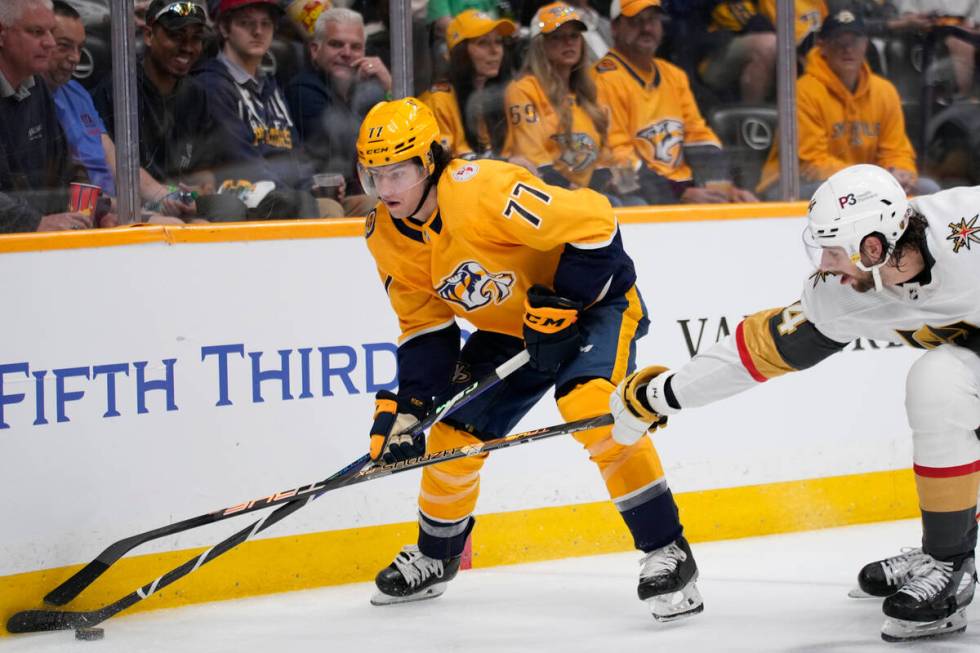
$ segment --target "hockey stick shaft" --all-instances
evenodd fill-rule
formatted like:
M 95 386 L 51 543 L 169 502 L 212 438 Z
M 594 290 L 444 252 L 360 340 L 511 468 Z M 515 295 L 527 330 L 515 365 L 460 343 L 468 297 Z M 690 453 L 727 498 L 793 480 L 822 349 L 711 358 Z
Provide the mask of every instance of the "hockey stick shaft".
M 314 500 L 319 495 L 311 495 L 304 499 L 298 499 L 281 506 L 268 515 L 229 537 L 211 548 L 111 604 L 92 611 L 29 610 L 16 613 L 7 621 L 7 630 L 12 633 L 36 632 L 94 626 L 132 606 L 263 531 Z M 375 466 L 337 480 L 320 490 L 319 494 L 344 487 L 446 461 L 479 455 L 483 453 L 553 437 L 607 426 L 613 423 L 612 415 L 606 414 L 600 416 L 514 434 L 480 443 L 434 453 L 396 463 Z
M 75 598 L 109 569 L 114 563 L 138 546 L 157 539 L 279 504 L 314 496 L 329 483 L 360 471 L 370 460 L 369 455 L 364 455 L 324 480 L 248 501 L 124 538 L 110 545 L 93 560 L 46 595 L 43 600 L 50 605 L 63 606 Z M 530 358 L 525 349 L 499 366 L 488 376 L 468 386 L 438 406 L 410 430 L 411 434 L 420 434 L 448 415 L 475 398 L 523 366 Z

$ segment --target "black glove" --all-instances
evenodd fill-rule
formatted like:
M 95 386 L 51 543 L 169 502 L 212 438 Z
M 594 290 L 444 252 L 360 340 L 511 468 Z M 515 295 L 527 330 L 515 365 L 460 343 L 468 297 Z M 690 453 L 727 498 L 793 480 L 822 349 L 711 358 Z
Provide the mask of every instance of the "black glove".
M 528 291 L 526 296 L 523 334 L 526 348 L 530 356 L 529 365 L 536 370 L 554 374 L 562 363 L 575 355 L 580 345 L 581 337 L 577 322 L 579 312 L 582 308 L 582 304 L 559 296 L 550 289 L 542 285 L 534 285 Z
M 370 456 L 372 461 L 376 462 L 380 459 L 387 463 L 397 462 L 420 456 L 425 453 L 425 441 L 424 434 L 420 433 L 414 437 L 406 433 L 413 427 L 430 411 L 432 402 L 413 398 L 401 397 L 387 390 L 380 390 L 376 396 L 374 419 L 370 434 Z

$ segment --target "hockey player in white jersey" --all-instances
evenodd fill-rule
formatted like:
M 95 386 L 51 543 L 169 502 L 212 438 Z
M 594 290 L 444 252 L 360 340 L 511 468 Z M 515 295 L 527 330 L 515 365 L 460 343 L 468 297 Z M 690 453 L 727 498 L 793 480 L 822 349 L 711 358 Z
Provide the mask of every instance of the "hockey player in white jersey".
M 819 261 L 817 272 L 805 283 L 801 301 L 786 307 L 758 312 L 742 320 L 735 333 L 673 372 L 659 366 L 644 368 L 627 377 L 609 400 L 616 422 L 612 436 L 623 445 L 636 442 L 652 427 L 663 425 L 667 416 L 736 394 L 782 374 L 811 367 L 858 338 L 889 340 L 928 350 L 911 366 L 906 383 L 906 412 L 913 436 L 913 464 L 923 523 L 922 548 L 868 564 L 859 574 L 859 584 L 869 594 L 884 597 L 882 638 L 890 642 L 962 632 L 966 627 L 965 607 L 972 601 L 976 579 L 974 555 L 977 539 L 977 495 L 980 482 L 980 196 L 980 187 L 952 189 L 908 201 L 900 185 L 888 171 L 873 165 L 855 165 L 832 175 L 815 193 L 809 206 L 805 239 Z M 828 388 L 828 407 L 834 390 Z

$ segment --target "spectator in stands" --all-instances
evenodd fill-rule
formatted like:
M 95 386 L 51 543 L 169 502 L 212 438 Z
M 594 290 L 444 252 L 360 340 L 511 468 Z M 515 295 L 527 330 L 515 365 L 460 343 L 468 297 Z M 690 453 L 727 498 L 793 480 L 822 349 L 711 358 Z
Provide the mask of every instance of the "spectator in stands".
M 575 9 L 560 1 L 539 8 L 531 22 L 531 39 L 521 76 L 507 87 L 505 99 L 511 123 L 510 139 L 513 155 L 527 160 L 546 183 L 567 188 L 588 187 L 607 194 L 617 205 L 622 203 L 610 185 L 612 176 L 609 168 L 612 161 L 608 143 L 609 118 L 598 102 L 596 87 L 582 34 L 586 26 Z
M 708 54 L 700 64 L 701 78 L 707 86 L 722 97 L 731 96 L 737 92 L 736 97 L 746 104 L 761 104 L 769 99 L 774 86 L 777 54 L 775 27 L 769 18 L 759 12 L 753 0 L 715 0 L 710 8 L 708 33 L 702 37 L 709 43 Z
M 823 181 L 836 172 L 857 163 L 875 164 L 889 170 L 909 193 L 924 194 L 938 191 L 935 182 L 917 177 L 914 150 L 905 131 L 904 118 L 898 93 L 889 81 L 872 73 L 865 60 L 868 39 L 860 15 L 843 9 L 827 19 L 820 30 L 816 46 L 808 56 L 806 72 L 797 82 L 797 111 L 801 184 L 800 197 L 809 197 Z M 764 197 L 775 198 L 779 172 L 779 148 L 776 142 L 763 169 L 758 190 Z
M 924 29 L 947 27 L 958 27 L 975 36 L 980 25 L 980 0 L 896 0 L 896 5 L 903 19 L 913 21 L 917 24 L 925 23 Z M 955 80 L 956 92 L 959 97 L 968 97 L 973 93 L 975 80 L 975 66 L 977 49 L 973 41 L 951 34 L 941 37 L 942 43 L 948 53 Z
M 506 158 L 510 152 L 507 147 L 508 121 L 504 99 L 504 91 L 511 78 L 511 60 L 506 39 L 517 31 L 517 25 L 508 19 L 496 19 L 476 10 L 466 10 L 452 19 L 447 30 L 447 42 L 450 60 L 448 81 L 437 84 L 420 98 L 432 109 L 439 126 L 442 146 L 455 157 L 468 158 L 494 157 Z
M 312 68 L 302 72 L 290 81 L 285 90 L 286 99 L 305 153 L 312 161 L 317 173 L 332 172 L 345 176 L 345 186 L 340 197 L 345 215 L 366 216 L 374 207 L 374 201 L 363 192 L 357 179 L 356 162 L 356 140 L 361 121 L 375 104 L 391 94 L 392 76 L 380 58 L 365 55 L 365 35 L 363 17 L 353 10 L 335 7 L 320 13 L 309 45 Z
M 320 211 L 311 192 L 313 167 L 302 155 L 295 126 L 284 98 L 274 78 L 261 72 L 260 63 L 271 46 L 277 23 L 283 12 L 276 0 L 221 0 L 216 19 L 222 46 L 217 58 L 207 61 L 195 71 L 195 78 L 208 92 L 211 116 L 229 135 L 230 159 L 222 192 L 238 192 L 249 207 L 251 219 L 320 217 Z
M 139 166 L 148 174 L 140 176 L 148 211 L 164 210 L 168 213 L 189 220 L 204 214 L 213 219 L 227 220 L 241 217 L 241 207 L 235 203 L 220 210 L 211 207 L 206 213 L 187 193 L 202 197 L 214 195 L 216 188 L 216 172 L 225 160 L 222 129 L 210 118 L 208 94 L 188 75 L 202 53 L 207 17 L 203 4 L 153 0 L 148 7 L 146 18 L 147 26 L 143 34 L 144 52 L 136 67 L 139 120 Z M 108 77 L 93 91 L 93 100 L 110 135 L 114 135 L 115 121 L 112 78 Z M 161 198 L 159 190 L 153 191 L 147 176 L 166 187 L 167 193 Z M 208 206 L 213 207 L 215 203 L 209 199 Z
M 635 189 L 649 204 L 681 202 L 709 203 L 756 201 L 751 192 L 735 187 L 732 182 L 727 160 L 718 138 L 705 122 L 694 100 L 687 77 L 682 70 L 654 55 L 663 37 L 661 0 L 614 0 L 611 11 L 615 47 L 595 67 L 600 103 L 610 110 L 609 141 L 615 162 L 614 179 L 619 191 L 625 193 Z
M 59 121 L 65 134 L 72 160 L 86 171 L 89 183 L 99 186 L 108 197 L 115 197 L 115 147 L 88 92 L 72 77 L 79 63 L 86 36 L 85 29 L 79 14 L 72 6 L 62 0 L 53 0 L 56 24 L 53 34 L 56 44 L 51 56 L 50 67 L 43 76 L 52 94 Z M 146 202 L 161 206 L 161 214 L 178 217 L 187 208 L 168 187 L 158 182 L 147 171 L 140 169 L 140 195 Z M 153 214 L 148 221 L 156 223 L 179 222 L 166 220 Z
M 62 129 L 59 124 L 51 96 L 40 75 L 47 71 L 55 44 L 53 33 L 55 19 L 50 0 L 5 0 L 0 6 L 0 195 L 0 232 L 5 233 L 89 228 L 93 224 L 91 215 L 64 212 L 68 205 L 68 185 L 71 180 L 70 158 Z

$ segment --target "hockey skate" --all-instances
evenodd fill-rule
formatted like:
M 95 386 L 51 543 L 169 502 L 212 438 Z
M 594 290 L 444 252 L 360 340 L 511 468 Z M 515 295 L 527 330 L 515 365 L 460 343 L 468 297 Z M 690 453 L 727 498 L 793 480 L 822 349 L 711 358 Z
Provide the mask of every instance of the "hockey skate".
M 370 600 L 373 605 L 385 605 L 423 600 L 435 598 L 443 594 L 449 581 L 455 577 L 459 569 L 461 557 L 456 557 L 446 560 L 438 560 L 428 557 L 421 553 L 416 545 L 405 545 L 391 564 L 378 573 L 375 580 L 378 591 Z
M 858 575 L 858 586 L 849 591 L 848 596 L 852 598 L 881 598 L 889 596 L 898 591 L 905 583 L 909 577 L 910 570 L 918 564 L 923 558 L 927 557 L 920 548 L 903 548 L 900 554 L 895 556 L 869 563 L 862 568 Z
M 954 563 L 939 561 L 925 554 L 910 570 L 907 582 L 894 594 L 886 598 L 883 603 L 883 610 L 886 616 L 881 635 L 885 641 L 894 642 L 941 636 L 964 631 L 967 625 L 965 607 L 972 602 L 976 580 L 975 562 L 973 556 Z
M 657 621 L 666 622 L 700 613 L 703 609 L 703 600 L 696 586 L 698 570 L 690 548 L 685 538 L 681 536 L 674 542 L 664 547 L 646 553 L 640 562 L 641 566 L 639 585 L 637 591 L 640 599 L 647 602 L 653 616 Z

